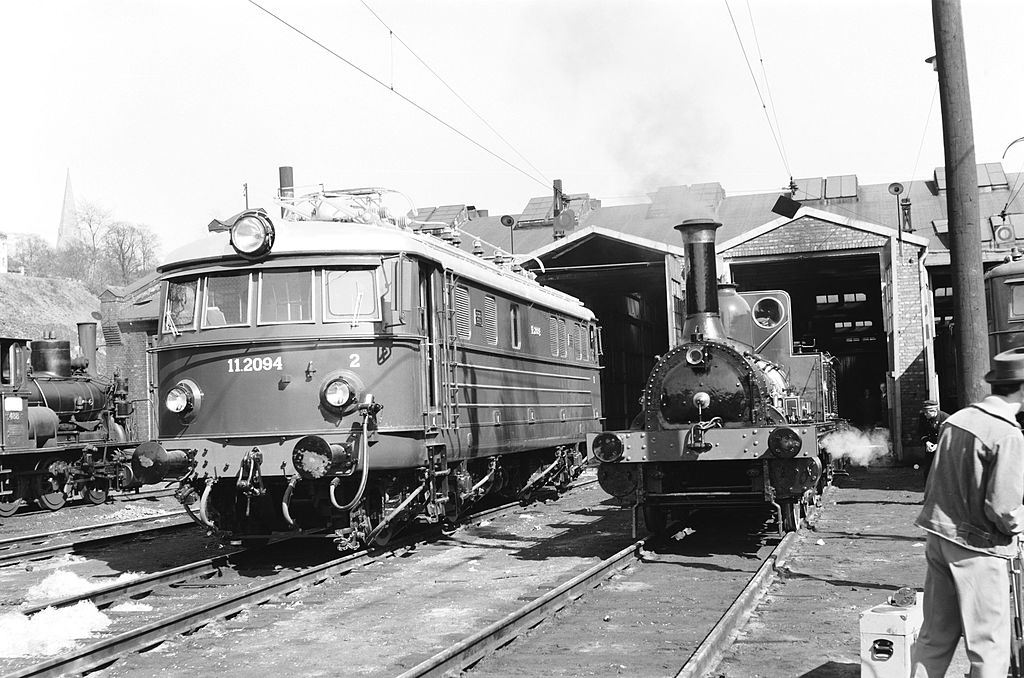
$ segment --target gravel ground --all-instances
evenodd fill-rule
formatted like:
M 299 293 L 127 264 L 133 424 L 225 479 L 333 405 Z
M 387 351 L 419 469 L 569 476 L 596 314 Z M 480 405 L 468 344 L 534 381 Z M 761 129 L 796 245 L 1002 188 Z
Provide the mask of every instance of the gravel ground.
M 460 530 L 448 540 L 420 545 L 406 555 L 325 582 L 167 642 L 150 651 L 128 657 L 92 676 L 216 675 L 226 678 L 250 678 L 255 665 L 264 670 L 307 676 L 393 676 L 512 611 L 543 592 L 631 543 L 630 513 L 611 505 L 596 483 L 575 489 L 555 502 L 516 509 Z
M 181 505 L 173 496 L 133 498 L 132 493 L 108 499 L 106 503 L 99 505 L 94 505 L 83 503 L 70 503 L 60 510 L 53 512 L 35 507 L 23 508 L 12 517 L 0 519 L 0 539 L 41 533 L 120 520 L 128 520 L 161 513 L 181 510 Z M 163 487 L 154 485 L 141 488 L 147 491 L 157 490 Z
M 923 473 L 909 468 L 855 468 L 827 494 L 814 530 L 802 533 L 786 565 L 717 668 L 708 675 L 720 678 L 854 678 L 861 676 L 860 647 L 860 613 L 884 602 L 896 589 L 906 586 L 923 590 L 925 571 L 924 532 L 913 526 L 923 497 Z M 970 669 L 961 646 L 946 676 L 960 678 Z

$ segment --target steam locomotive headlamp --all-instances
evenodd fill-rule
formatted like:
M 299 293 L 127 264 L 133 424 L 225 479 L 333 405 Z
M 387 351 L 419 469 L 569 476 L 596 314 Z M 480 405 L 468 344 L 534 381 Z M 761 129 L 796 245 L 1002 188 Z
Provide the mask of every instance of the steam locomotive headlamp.
M 166 393 L 165 400 L 165 407 L 171 412 L 176 414 L 183 415 L 196 412 L 200 406 L 202 397 L 202 393 L 197 384 L 187 379 L 179 382 Z
M 768 438 L 768 447 L 770 451 L 774 456 L 782 458 L 792 458 L 799 454 L 802 448 L 802 441 L 800 437 L 793 429 L 786 427 L 781 427 L 772 431 Z
M 326 410 L 335 414 L 349 414 L 357 409 L 364 389 L 362 381 L 354 374 L 345 370 L 339 370 L 329 374 L 321 384 L 319 391 L 320 404 Z
M 212 232 L 228 231 L 230 235 L 230 241 L 232 246 L 239 255 L 248 259 L 258 259 L 269 253 L 273 245 L 275 237 L 275 229 L 266 212 L 262 209 L 243 211 L 225 221 L 213 220 L 207 228 Z
M 617 435 L 607 432 L 597 435 L 594 439 L 592 445 L 592 451 L 595 458 L 599 461 L 605 463 L 613 463 L 618 461 L 623 457 L 624 451 L 624 447 L 622 442 Z
M 692 347 L 686 350 L 685 358 L 687 363 L 692 366 L 699 366 L 704 364 L 706 360 L 706 355 L 703 347 Z

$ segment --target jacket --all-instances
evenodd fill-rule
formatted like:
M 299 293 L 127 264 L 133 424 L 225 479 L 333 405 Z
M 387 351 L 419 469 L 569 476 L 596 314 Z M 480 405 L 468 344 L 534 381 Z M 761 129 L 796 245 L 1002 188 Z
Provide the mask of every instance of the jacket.
M 941 426 L 949 416 L 944 412 L 940 410 L 935 417 L 927 417 L 922 411 L 918 416 L 918 428 L 920 435 L 920 440 L 922 444 L 928 442 L 937 443 L 939 430 Z
M 1004 414 L 1005 407 L 1000 399 L 992 396 L 952 414 L 941 427 L 937 449 L 925 492 L 924 505 L 915 525 L 971 550 L 1007 558 L 1015 554 L 1014 536 L 1024 531 L 1024 437 L 1018 424 Z

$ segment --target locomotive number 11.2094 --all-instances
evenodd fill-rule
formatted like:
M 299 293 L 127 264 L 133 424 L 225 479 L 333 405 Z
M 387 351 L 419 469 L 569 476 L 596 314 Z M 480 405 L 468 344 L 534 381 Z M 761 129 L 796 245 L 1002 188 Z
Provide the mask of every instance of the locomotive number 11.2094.
M 263 357 L 255 357 L 233 358 L 227 360 L 229 373 L 240 372 L 255 372 L 277 370 L 283 370 L 282 358 L 280 356 L 273 358 L 267 356 Z

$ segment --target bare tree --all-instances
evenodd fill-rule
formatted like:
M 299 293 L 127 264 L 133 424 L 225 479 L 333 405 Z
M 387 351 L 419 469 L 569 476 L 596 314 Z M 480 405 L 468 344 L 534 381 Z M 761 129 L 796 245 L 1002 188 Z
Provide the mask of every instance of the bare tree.
M 78 224 L 82 234 L 83 240 L 86 244 L 88 251 L 98 255 L 100 251 L 103 235 L 111 223 L 111 211 L 89 201 L 83 201 L 77 211 Z
M 126 222 L 116 222 L 107 226 L 102 235 L 101 243 L 104 256 L 109 264 L 112 277 L 117 277 L 120 284 L 128 284 L 153 267 L 156 257 L 157 239 L 148 226 Z
M 54 249 L 40 235 L 17 235 L 13 237 L 14 251 L 9 262 L 9 267 L 11 271 L 23 269 L 27 275 L 43 277 L 54 275 Z

